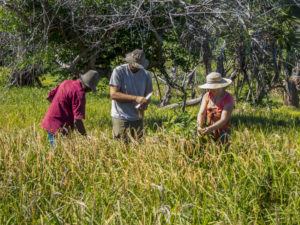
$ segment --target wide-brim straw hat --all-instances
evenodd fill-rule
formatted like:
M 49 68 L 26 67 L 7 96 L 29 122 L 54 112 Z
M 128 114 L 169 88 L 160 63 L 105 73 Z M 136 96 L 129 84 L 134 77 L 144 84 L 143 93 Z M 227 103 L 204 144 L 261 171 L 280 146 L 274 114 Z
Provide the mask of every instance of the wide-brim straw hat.
M 215 89 L 224 88 L 228 86 L 232 83 L 232 80 L 224 78 L 222 78 L 221 74 L 216 72 L 212 72 L 206 76 L 206 83 L 202 85 L 198 86 L 199 88 L 204 89 Z
M 80 78 L 82 82 L 94 92 L 98 91 L 97 90 L 96 88 L 98 83 L 99 83 L 100 77 L 99 73 L 97 71 L 93 70 L 89 70 L 89 71 L 82 75 L 80 75 Z
M 145 54 L 143 50 L 137 49 L 135 49 L 135 50 L 131 52 L 126 55 L 126 62 L 133 66 L 133 67 L 141 69 L 147 68 L 149 64 L 149 61 L 145 58 Z

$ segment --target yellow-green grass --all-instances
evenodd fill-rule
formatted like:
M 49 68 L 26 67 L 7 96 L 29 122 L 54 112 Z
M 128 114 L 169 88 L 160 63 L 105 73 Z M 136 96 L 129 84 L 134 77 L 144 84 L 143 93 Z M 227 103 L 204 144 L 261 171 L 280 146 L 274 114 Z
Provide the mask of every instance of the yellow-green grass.
M 187 108 L 189 113 L 181 114 L 179 110 L 160 110 L 156 105 L 152 104 L 146 114 L 145 124 L 149 127 L 145 136 L 140 142 L 132 142 L 127 145 L 113 140 L 111 132 L 110 103 L 108 96 L 108 89 L 100 93 L 87 93 L 87 104 L 85 124 L 90 137 L 86 138 L 74 133 L 67 137 L 58 137 L 55 148 L 51 149 L 46 133 L 39 125 L 48 107 L 48 103 L 45 98 L 50 88 L 13 88 L 1 90 L 0 99 L 0 224 L 296 224 L 300 224 L 299 175 L 299 147 L 300 143 L 299 124 L 299 110 L 285 107 L 268 109 L 238 106 L 232 118 L 233 133 L 231 146 L 225 149 L 204 138 L 198 138 L 195 134 L 195 123 L 198 106 Z M 158 102 L 158 97 L 154 96 L 153 103 Z

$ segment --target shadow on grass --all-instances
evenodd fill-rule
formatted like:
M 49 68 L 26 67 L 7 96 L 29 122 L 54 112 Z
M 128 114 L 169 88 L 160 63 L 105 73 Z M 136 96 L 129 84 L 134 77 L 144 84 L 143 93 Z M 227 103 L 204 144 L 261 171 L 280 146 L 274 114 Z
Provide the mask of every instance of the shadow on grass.
M 275 115 L 274 115 L 270 117 L 259 115 L 260 116 L 254 115 L 244 115 L 240 114 L 238 115 L 233 115 L 232 120 L 232 125 L 235 129 L 239 129 L 243 127 L 260 129 L 270 132 L 273 130 L 282 129 L 288 129 L 299 126 L 300 124 L 300 118 L 294 117 L 287 118 L 289 117 L 287 117 L 283 119 L 281 118 L 275 118 Z

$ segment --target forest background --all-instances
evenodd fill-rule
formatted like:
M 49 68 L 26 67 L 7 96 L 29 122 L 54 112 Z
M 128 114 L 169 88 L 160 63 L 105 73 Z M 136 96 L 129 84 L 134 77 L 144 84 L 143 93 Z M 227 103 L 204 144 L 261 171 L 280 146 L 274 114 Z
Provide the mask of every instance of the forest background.
M 2 91 L 0 97 L 1 104 L 0 135 L 0 220 L 4 223 L 22 223 L 137 224 L 246 224 L 251 223 L 266 224 L 299 224 L 299 108 L 299 2 L 291 0 L 262 1 L 244 0 L 219 1 L 143 0 L 139 1 L 55 0 L 0 0 L 0 58 Z M 146 113 L 147 135 L 140 143 L 134 142 L 128 145 L 112 141 L 108 81 L 113 67 L 124 62 L 124 55 L 135 48 L 143 48 L 150 61 L 149 70 L 152 74 L 155 91 L 150 108 Z M 64 79 L 74 78 L 89 69 L 97 69 L 102 77 L 97 93 L 88 95 L 86 124 L 90 138 L 81 137 L 74 133 L 69 138 L 60 137 L 54 150 L 50 148 L 46 134 L 39 126 L 49 104 L 44 100 L 48 91 Z M 195 132 L 196 114 L 203 95 L 197 88 L 210 71 L 217 71 L 234 82 L 229 91 L 234 95 L 237 105 L 233 118 L 233 134 L 231 147 L 227 151 L 206 138 L 198 138 Z

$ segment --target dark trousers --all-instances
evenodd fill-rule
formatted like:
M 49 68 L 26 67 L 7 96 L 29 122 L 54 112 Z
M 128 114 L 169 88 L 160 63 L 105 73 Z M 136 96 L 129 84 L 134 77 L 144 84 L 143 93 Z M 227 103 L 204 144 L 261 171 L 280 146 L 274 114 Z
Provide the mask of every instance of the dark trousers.
M 143 119 L 138 120 L 134 121 L 122 120 L 123 119 L 112 118 L 113 134 L 116 139 L 123 139 L 127 140 L 129 135 L 135 138 L 141 138 L 143 135 Z

